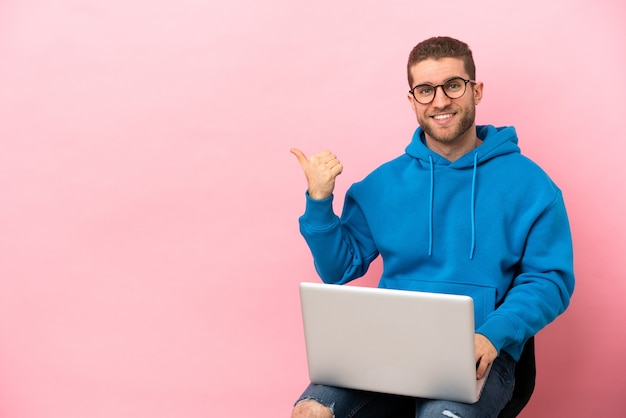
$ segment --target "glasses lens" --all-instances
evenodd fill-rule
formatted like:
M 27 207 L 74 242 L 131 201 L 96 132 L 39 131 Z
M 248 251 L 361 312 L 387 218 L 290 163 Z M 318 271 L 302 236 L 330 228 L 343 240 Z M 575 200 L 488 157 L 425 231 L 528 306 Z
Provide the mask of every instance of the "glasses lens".
M 413 90 L 413 95 L 418 102 L 423 104 L 427 104 L 433 99 L 435 92 L 435 87 L 429 84 L 424 84 L 416 86 Z
M 464 95 L 466 88 L 466 84 L 464 80 L 460 78 L 456 78 L 447 81 L 443 87 L 446 95 L 450 98 L 454 99 L 459 98 Z

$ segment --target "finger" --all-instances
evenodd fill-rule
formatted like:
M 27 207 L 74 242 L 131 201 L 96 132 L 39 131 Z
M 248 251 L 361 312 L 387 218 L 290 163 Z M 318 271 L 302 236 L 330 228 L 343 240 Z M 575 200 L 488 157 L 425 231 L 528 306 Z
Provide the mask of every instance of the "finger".
M 327 164 L 334 164 L 334 163 L 339 161 L 336 155 L 332 153 L 329 151 L 324 151 L 315 155 L 315 157 L 320 163 Z
M 325 151 L 314 155 L 309 158 L 309 161 L 312 165 L 324 167 L 329 170 L 334 170 L 339 169 L 339 174 L 343 168 L 338 158 L 333 154 L 327 151 Z
M 341 174 L 343 170 L 343 165 L 338 161 L 340 160 L 334 160 L 333 162 L 329 162 L 328 166 L 330 171 L 335 177 Z
M 482 379 L 489 365 L 489 363 L 483 359 L 482 358 L 478 364 L 478 366 L 476 372 L 476 376 L 477 380 L 478 380 Z
M 289 151 L 294 155 L 295 155 L 300 165 L 304 167 L 307 163 L 308 159 L 304 153 L 300 150 L 296 148 L 293 148 Z

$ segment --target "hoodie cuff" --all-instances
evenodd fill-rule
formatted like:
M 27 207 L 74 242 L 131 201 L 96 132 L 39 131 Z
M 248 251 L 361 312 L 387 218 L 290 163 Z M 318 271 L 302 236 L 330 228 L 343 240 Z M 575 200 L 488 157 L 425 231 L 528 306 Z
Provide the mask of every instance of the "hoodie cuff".
M 514 344 L 519 344 L 523 339 L 523 337 L 513 322 L 508 318 L 502 315 L 494 315 L 487 320 L 476 332 L 483 335 L 488 338 L 500 354 L 503 347 Z
M 332 226 L 336 223 L 338 218 L 334 213 L 332 204 L 334 196 L 331 196 L 325 199 L 317 200 L 310 197 L 307 190 L 306 195 L 306 202 L 305 213 L 301 216 L 300 221 L 305 224 L 306 224 L 315 229 L 326 229 Z

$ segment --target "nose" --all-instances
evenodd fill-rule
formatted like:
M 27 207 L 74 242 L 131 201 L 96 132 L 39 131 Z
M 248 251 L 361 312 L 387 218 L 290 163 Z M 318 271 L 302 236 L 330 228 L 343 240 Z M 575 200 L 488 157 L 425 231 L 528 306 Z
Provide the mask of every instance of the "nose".
M 444 92 L 444 87 L 442 86 L 437 86 L 435 89 L 433 100 L 432 99 L 431 105 L 436 108 L 445 108 L 451 101 L 451 100 Z M 440 93 L 439 89 L 441 89 Z

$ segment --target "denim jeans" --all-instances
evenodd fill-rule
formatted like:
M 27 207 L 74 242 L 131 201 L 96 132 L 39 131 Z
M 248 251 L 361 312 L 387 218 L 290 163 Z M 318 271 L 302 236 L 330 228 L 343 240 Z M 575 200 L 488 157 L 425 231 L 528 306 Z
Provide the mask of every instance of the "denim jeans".
M 335 418 L 383 418 L 387 417 L 418 418 L 495 418 L 511 398 L 514 385 L 514 374 L 515 362 L 508 354 L 503 352 L 494 362 L 479 401 L 474 404 L 469 404 L 449 401 L 414 398 L 312 384 L 309 385 L 298 401 L 309 399 L 314 400 L 331 409 Z

